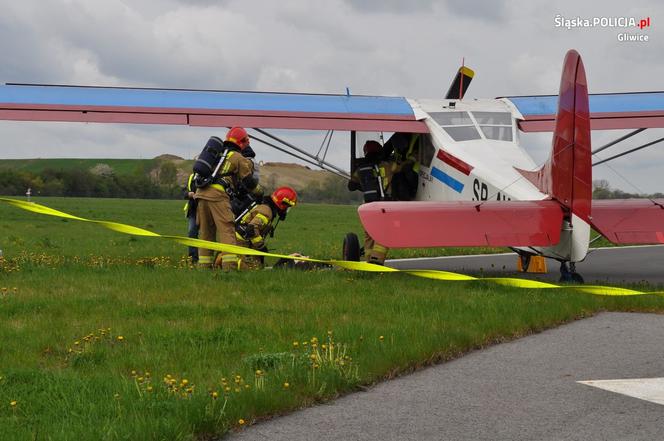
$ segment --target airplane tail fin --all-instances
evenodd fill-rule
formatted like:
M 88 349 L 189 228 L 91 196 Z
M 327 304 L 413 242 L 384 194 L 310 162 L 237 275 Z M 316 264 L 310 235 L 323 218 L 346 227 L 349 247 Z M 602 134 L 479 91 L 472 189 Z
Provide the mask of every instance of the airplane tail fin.
M 583 63 L 579 54 L 574 50 L 569 50 L 565 57 L 560 85 L 558 107 L 553 135 L 551 155 L 542 168 L 536 171 L 519 171 L 542 191 L 560 203 L 566 211 L 589 223 L 592 197 L 592 177 L 590 119 L 587 82 Z

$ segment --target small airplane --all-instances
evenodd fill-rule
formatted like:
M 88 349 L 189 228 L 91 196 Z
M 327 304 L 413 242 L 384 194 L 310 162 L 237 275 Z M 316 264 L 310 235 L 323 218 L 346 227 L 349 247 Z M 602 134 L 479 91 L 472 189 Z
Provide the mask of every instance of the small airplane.
M 574 265 L 587 256 L 592 228 L 615 244 L 664 244 L 664 200 L 638 199 L 592 201 L 592 155 L 646 129 L 664 127 L 664 91 L 589 95 L 583 62 L 576 51 L 570 50 L 564 59 L 559 95 L 462 100 L 474 73 L 462 65 L 444 99 L 408 99 L 401 97 L 350 95 L 308 94 L 199 90 L 11 84 L 0 86 L 0 119 L 30 121 L 72 121 L 106 123 L 168 124 L 213 127 L 248 126 L 269 139 L 251 136 L 261 142 L 343 176 L 350 176 L 343 170 L 279 138 L 263 129 L 325 130 L 328 147 L 332 131 L 350 131 L 351 173 L 357 165 L 356 148 L 358 141 L 382 132 L 417 140 L 416 157 L 419 164 L 418 191 L 413 201 L 387 201 L 364 204 L 358 210 L 363 226 L 376 241 L 390 248 L 495 246 L 515 249 L 526 268 L 531 256 L 543 256 L 561 261 L 561 280 L 583 282 Z M 539 168 L 519 143 L 519 132 L 553 132 L 552 150 L 548 161 Z M 635 129 L 634 131 L 592 152 L 590 130 Z

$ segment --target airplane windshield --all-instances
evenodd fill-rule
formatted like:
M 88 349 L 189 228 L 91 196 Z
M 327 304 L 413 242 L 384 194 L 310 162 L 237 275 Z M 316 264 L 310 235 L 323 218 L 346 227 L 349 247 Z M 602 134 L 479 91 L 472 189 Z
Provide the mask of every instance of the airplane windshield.
M 464 141 L 484 138 L 492 140 L 508 141 L 511 142 L 513 138 L 512 115 L 508 112 L 499 112 L 475 111 L 470 113 L 465 111 L 453 111 L 449 112 L 431 112 L 430 115 L 454 141 Z M 478 126 L 481 131 L 478 131 Z
M 454 141 L 463 141 L 476 139 L 480 139 L 481 137 L 468 113 L 464 111 L 459 111 L 455 112 L 435 112 L 429 113 L 432 117 L 448 134 Z
M 479 125 L 482 132 L 487 139 L 507 141 L 512 141 L 512 121 L 511 114 L 507 112 L 472 112 L 472 115 Z

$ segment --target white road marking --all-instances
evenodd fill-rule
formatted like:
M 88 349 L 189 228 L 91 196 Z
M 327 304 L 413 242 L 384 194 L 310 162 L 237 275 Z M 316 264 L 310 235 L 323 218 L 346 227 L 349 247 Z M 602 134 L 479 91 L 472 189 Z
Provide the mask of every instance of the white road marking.
M 576 381 L 579 383 L 595 387 L 609 391 L 652 402 L 657 404 L 664 405 L 664 378 L 642 378 L 640 379 L 624 379 L 602 380 Z

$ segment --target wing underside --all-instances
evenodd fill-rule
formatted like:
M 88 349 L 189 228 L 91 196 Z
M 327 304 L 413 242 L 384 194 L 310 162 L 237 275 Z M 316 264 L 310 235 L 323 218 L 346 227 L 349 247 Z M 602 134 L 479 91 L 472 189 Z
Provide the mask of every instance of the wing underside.
M 664 244 L 664 199 L 649 200 L 645 199 L 627 199 L 623 200 L 594 200 L 592 206 L 592 217 L 591 224 L 595 229 L 613 243 L 620 244 Z

